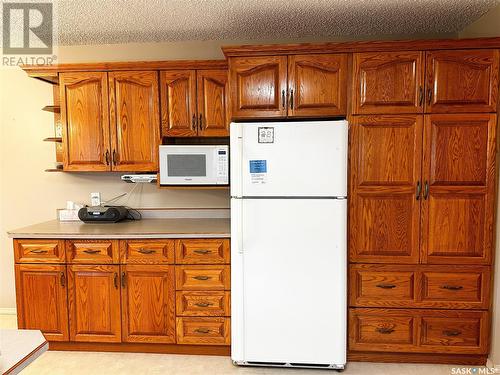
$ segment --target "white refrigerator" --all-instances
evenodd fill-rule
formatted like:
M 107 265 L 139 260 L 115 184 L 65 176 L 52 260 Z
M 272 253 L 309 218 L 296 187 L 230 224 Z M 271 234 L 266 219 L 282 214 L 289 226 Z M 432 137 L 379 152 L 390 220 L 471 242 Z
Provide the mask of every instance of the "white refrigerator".
M 347 161 L 348 125 L 346 121 L 310 121 L 306 122 L 278 122 L 232 123 L 230 144 L 231 212 L 231 317 L 232 341 L 231 354 L 233 363 L 240 365 L 303 367 L 342 369 L 346 362 L 346 328 L 347 188 Z

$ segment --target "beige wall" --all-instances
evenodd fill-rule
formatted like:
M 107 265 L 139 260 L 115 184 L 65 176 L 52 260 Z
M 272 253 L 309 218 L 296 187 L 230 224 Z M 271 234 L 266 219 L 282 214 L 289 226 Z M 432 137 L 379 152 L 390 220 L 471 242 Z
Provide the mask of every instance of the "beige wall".
M 459 33 L 459 37 L 462 38 L 487 37 L 496 37 L 500 36 L 500 5 L 497 6 L 484 15 L 482 17 L 465 28 Z

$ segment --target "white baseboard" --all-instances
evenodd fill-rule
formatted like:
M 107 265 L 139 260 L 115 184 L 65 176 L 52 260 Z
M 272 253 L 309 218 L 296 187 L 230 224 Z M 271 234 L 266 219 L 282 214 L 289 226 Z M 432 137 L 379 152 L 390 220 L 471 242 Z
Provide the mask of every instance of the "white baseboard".
M 0 315 L 17 315 L 16 308 L 0 308 Z

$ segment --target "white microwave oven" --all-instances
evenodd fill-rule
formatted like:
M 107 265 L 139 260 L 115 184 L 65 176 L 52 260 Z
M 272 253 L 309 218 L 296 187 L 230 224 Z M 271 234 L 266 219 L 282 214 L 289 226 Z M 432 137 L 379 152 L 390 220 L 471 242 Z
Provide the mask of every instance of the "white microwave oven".
M 160 174 L 160 185 L 229 185 L 229 147 L 226 145 L 161 145 L 159 152 Z

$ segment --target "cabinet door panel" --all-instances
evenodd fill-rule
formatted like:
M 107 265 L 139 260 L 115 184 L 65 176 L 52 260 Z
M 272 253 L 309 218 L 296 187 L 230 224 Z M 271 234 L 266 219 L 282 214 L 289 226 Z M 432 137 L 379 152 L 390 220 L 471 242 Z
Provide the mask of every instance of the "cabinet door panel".
M 92 342 L 121 342 L 121 336 L 120 299 L 119 266 L 101 265 L 69 265 L 69 286 L 68 293 L 69 305 L 70 337 L 71 341 Z
M 247 58 L 245 57 L 229 58 L 229 65 L 231 101 L 231 114 L 232 118 L 286 117 L 287 111 L 286 96 L 287 84 L 286 80 L 287 74 L 287 56 L 266 56 L 264 57 L 253 57 Z
M 164 71 L 160 72 L 161 101 L 162 123 L 162 136 L 196 136 L 197 132 L 196 121 L 197 121 L 196 112 L 196 74 L 195 70 L 176 70 L 174 71 Z
M 487 112 L 495 112 L 497 108 L 499 61 L 499 52 L 495 50 L 464 50 L 460 51 L 437 51 L 427 52 L 426 66 L 427 72 L 427 90 L 426 113 Z
M 364 116 L 354 118 L 351 128 L 351 146 L 350 150 L 351 170 L 351 186 L 349 239 L 351 261 L 355 262 L 382 263 L 387 262 L 418 263 L 420 204 L 417 198 L 418 184 L 421 172 L 422 134 L 422 122 L 419 116 Z
M 424 148 L 426 152 L 424 158 L 424 192 L 428 183 L 428 194 L 424 193 L 422 223 L 423 235 L 422 258 L 425 263 L 478 263 L 487 264 L 491 261 L 496 166 L 495 157 L 496 131 L 496 115 L 478 114 L 476 115 L 431 115 L 426 117 Z
M 60 86 L 61 116 L 63 135 L 63 169 L 69 171 L 105 171 L 110 170 L 110 139 L 109 135 L 110 127 L 109 122 L 107 73 L 99 72 L 77 72 L 75 73 L 60 73 Z
M 346 114 L 347 92 L 347 54 L 323 54 L 321 55 L 293 55 L 288 57 L 288 77 L 289 101 L 289 108 L 288 115 L 296 117 L 319 116 L 340 116 Z
M 18 320 L 18 328 L 23 329 L 35 329 L 40 330 L 48 341 L 69 341 L 68 319 L 66 266 L 62 265 L 15 265 L 16 277 L 16 285 Z
M 174 266 L 154 265 L 128 265 L 123 267 L 125 280 L 122 285 L 123 327 L 123 341 L 130 342 L 175 343 L 175 281 Z
M 111 130 L 113 170 L 118 171 L 158 171 L 158 147 L 160 143 L 159 103 L 158 82 L 158 73 L 151 71 L 135 71 L 125 72 L 109 72 Z
M 225 70 L 197 70 L 197 92 L 198 120 L 199 136 L 229 136 L 228 94 L 228 72 Z
M 358 114 L 369 114 L 420 113 L 423 109 L 423 66 L 424 58 L 423 52 L 411 51 L 407 52 L 388 52 L 358 53 L 354 54 L 353 113 Z

